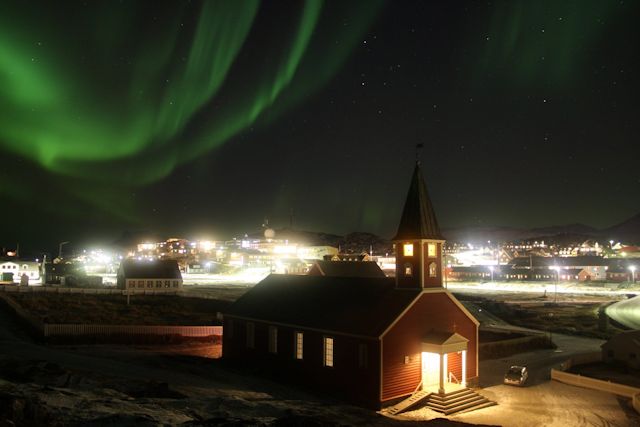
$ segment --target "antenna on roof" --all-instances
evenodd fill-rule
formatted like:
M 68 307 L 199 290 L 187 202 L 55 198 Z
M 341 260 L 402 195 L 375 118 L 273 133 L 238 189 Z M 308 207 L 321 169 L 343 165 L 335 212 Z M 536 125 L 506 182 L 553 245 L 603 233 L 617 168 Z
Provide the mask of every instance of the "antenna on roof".
M 422 143 L 418 143 L 415 148 L 416 164 L 420 165 L 420 150 L 423 148 L 424 144 Z

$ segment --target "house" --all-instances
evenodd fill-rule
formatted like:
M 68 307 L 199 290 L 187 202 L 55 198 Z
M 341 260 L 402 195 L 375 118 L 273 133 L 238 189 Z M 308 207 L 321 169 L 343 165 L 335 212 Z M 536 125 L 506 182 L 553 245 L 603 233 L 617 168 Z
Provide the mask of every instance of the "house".
M 443 247 L 444 241 L 418 163 L 415 168 L 395 240 L 396 278 L 375 277 L 301 276 L 270 275 L 242 296 L 224 312 L 223 358 L 226 362 L 272 373 L 277 378 L 292 382 L 365 406 L 378 409 L 414 395 L 417 389 L 443 396 L 453 388 L 458 388 L 478 382 L 478 322 L 443 285 Z
M 630 281 L 631 274 L 629 270 L 620 265 L 610 265 L 606 272 L 607 277 L 607 281 L 620 283 L 621 282 Z
M 180 290 L 183 282 L 181 273 L 176 260 L 170 260 L 140 261 L 132 259 L 126 259 L 121 264 L 117 276 L 117 288 L 122 289 L 150 290 L 159 291 L 169 291 L 174 292 Z
M 33 261 L 26 261 L 17 259 L 14 257 L 7 258 L 0 261 L 0 276 L 7 278 L 7 281 L 13 281 L 13 283 L 29 283 L 27 284 L 39 283 L 41 279 L 40 267 L 40 263 Z M 22 278 L 26 275 L 26 279 Z
M 358 254 L 352 253 L 338 253 L 330 256 L 326 256 L 322 259 L 328 260 L 335 261 L 349 261 L 353 262 L 357 261 L 366 262 L 372 261 L 370 254 L 366 252 L 362 252 Z
M 611 363 L 619 362 L 633 369 L 640 369 L 640 330 L 632 330 L 628 331 L 622 332 L 614 336 L 601 346 L 602 352 L 602 360 Z
M 377 263 L 365 261 L 316 261 L 309 270 L 308 274 L 318 276 L 343 277 L 368 277 L 375 278 L 386 277 L 384 273 L 380 268 Z

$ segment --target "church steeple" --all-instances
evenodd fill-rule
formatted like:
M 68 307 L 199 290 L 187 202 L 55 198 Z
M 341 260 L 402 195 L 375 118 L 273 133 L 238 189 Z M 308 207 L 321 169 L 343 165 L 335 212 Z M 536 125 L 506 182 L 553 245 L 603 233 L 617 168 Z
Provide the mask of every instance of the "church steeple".
M 411 288 L 442 287 L 442 248 L 445 241 L 440 231 L 432 204 L 421 172 L 420 163 L 417 161 L 396 235 L 393 239 L 395 243 L 396 265 L 396 287 Z
M 419 161 L 416 164 L 402 214 L 397 232 L 393 240 L 418 239 L 432 239 L 443 240 L 437 221 L 435 214 L 422 174 Z

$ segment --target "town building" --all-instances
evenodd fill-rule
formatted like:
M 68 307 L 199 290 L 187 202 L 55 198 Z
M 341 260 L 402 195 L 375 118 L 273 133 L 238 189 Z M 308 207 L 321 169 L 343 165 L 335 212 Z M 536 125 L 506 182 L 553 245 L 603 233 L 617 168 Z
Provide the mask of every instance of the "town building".
M 181 273 L 176 260 L 167 260 L 141 261 L 130 259 L 121 262 L 117 277 L 117 286 L 119 289 L 136 290 L 146 290 L 174 292 L 180 290 L 183 282 Z
M 0 260 L 0 276 L 3 282 L 13 283 L 28 284 L 41 283 L 41 264 L 38 262 L 21 260 L 14 257 L 10 257 L 2 260 Z
M 395 278 L 375 277 L 346 277 L 314 275 L 296 276 L 270 275 L 238 299 L 224 314 L 223 359 L 227 362 L 271 373 L 280 379 L 292 381 L 352 402 L 377 409 L 414 396 L 445 396 L 453 388 L 463 388 L 478 381 L 478 322 L 443 285 L 443 245 L 445 240 L 441 234 L 420 168 L 417 163 L 394 241 L 396 264 Z
M 380 268 L 377 263 L 369 261 L 316 261 L 309 270 L 308 274 L 310 275 L 336 277 L 359 277 L 382 278 L 386 277 L 384 273 Z

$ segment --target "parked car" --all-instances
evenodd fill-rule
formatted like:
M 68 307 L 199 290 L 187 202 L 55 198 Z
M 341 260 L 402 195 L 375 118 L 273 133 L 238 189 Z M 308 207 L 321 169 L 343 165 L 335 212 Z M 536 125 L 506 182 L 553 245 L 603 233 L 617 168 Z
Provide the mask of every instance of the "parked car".
M 526 367 L 520 366 L 511 366 L 504 376 L 504 384 L 519 386 L 524 386 L 525 383 L 528 377 L 528 371 Z

